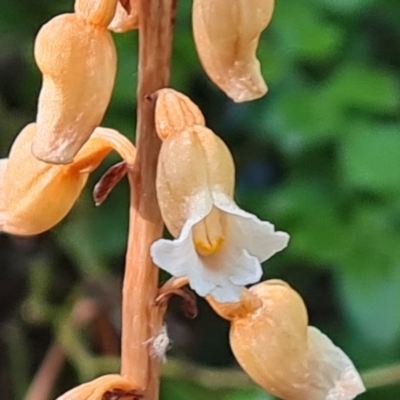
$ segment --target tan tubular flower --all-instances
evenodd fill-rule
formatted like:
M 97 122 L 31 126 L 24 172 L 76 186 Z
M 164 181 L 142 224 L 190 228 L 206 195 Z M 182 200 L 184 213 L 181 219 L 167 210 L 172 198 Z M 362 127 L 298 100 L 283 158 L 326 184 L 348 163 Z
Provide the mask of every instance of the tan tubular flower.
M 60 221 L 71 209 L 81 192 L 87 180 L 89 175 L 112 150 L 116 150 L 127 163 L 131 165 L 135 162 L 135 148 L 127 138 L 116 131 L 104 128 L 97 128 L 78 154 L 72 164 L 66 165 L 56 165 L 45 163 L 35 158 L 31 153 L 31 144 L 36 132 L 36 124 L 29 124 L 20 133 L 12 146 L 8 159 L 0 159 L 0 230 L 9 233 L 17 235 L 35 235 L 50 229 Z
M 271 19 L 274 7 L 274 0 L 193 0 L 193 14 L 192 12 L 194 37 L 201 62 L 210 79 L 231 98 L 236 102 L 249 101 L 261 97 L 268 91 L 260 70 L 260 64 L 256 57 L 256 51 L 261 33 L 268 25 Z
M 260 280 L 262 271 L 260 263 L 268 259 L 287 246 L 289 236 L 283 232 L 275 232 L 273 225 L 265 221 L 261 221 L 255 216 L 240 209 L 233 200 L 234 184 L 234 164 L 229 150 L 220 138 L 204 126 L 195 125 L 180 132 L 175 132 L 169 135 L 162 144 L 159 157 L 156 184 L 158 201 L 163 219 L 171 234 L 177 239 L 172 241 L 163 239 L 156 241 L 151 248 L 151 256 L 157 265 L 176 277 L 187 276 L 191 287 L 201 296 L 211 295 L 221 302 L 235 302 L 239 300 L 243 286 Z
M 115 15 L 108 27 L 107 28 L 117 33 L 123 33 L 131 30 L 138 29 L 139 24 L 139 20 L 138 16 L 139 12 L 138 7 L 139 7 L 138 0 L 125 0 L 118 2 Z
M 102 376 L 92 381 L 83 384 L 72 389 L 56 399 L 57 400 L 104 400 L 104 394 L 110 391 L 118 391 L 130 394 L 129 398 L 133 399 L 137 398 L 128 380 L 120 375 L 116 374 L 112 374 L 108 375 Z M 117 398 L 121 398 L 116 396 L 115 396 Z
M 313 327 L 308 327 L 308 318 L 306 308 L 299 294 L 284 282 L 276 280 L 263 282 L 250 288 L 250 292 L 262 301 L 262 306 L 254 311 L 250 311 L 247 316 L 240 315 L 236 319 L 229 315 L 231 320 L 230 341 L 233 352 L 239 363 L 252 379 L 266 390 L 278 397 L 287 400 L 349 400 L 364 392 L 365 388 L 359 375 L 353 364 L 343 351 L 334 345 L 329 338 Z
M 72 162 L 76 154 L 102 120 L 110 99 L 116 74 L 116 51 L 111 35 L 106 28 L 115 12 L 116 0 L 92 1 L 85 2 L 82 0 L 77 2 L 77 13 L 60 15 L 52 19 L 41 28 L 36 38 L 34 51 L 37 64 L 43 75 L 43 80 L 38 102 L 37 125 L 37 132 L 32 145 L 32 152 L 37 159 L 56 164 L 66 164 Z M 88 14 L 89 7 L 93 2 L 98 5 L 93 14 Z

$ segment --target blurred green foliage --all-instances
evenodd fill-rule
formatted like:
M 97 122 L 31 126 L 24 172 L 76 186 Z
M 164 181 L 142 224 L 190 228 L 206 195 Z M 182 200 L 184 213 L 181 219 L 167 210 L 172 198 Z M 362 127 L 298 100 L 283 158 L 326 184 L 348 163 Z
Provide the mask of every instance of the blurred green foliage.
M 227 141 L 237 163 L 237 199 L 242 206 L 291 234 L 290 247 L 265 265 L 265 278 L 284 278 L 302 294 L 309 308 L 311 323 L 325 331 L 354 361 L 361 370 L 400 362 L 400 27 L 400 1 L 394 0 L 278 0 L 272 24 L 263 35 L 258 54 L 269 89 L 267 97 L 249 104 L 232 104 L 206 77 L 197 58 L 191 32 L 190 1 L 182 0 L 179 4 L 173 57 L 172 86 L 188 94 L 203 110 L 209 125 Z M 90 198 L 90 190 L 103 171 L 116 160 L 111 158 L 93 176 L 84 195 L 68 218 L 50 234 L 26 241 L 0 237 L 0 314 L 2 343 L 0 349 L 0 385 L 9 398 L 20 399 L 52 338 L 52 322 L 63 314 L 66 295 L 77 282 L 111 276 L 121 277 L 126 242 L 128 202 L 126 182 L 120 185 L 101 208 L 95 209 Z M 56 14 L 72 10 L 72 1 L 9 1 L 4 1 L 0 18 L 0 150 L 5 157 L 14 137 L 21 127 L 35 118 L 36 99 L 40 88 L 40 76 L 34 64 L 32 53 L 34 36 L 41 24 Z M 136 32 L 115 37 L 119 56 L 118 76 L 112 101 L 104 122 L 132 137 L 134 133 L 137 68 Z M 233 360 L 227 349 L 226 325 L 203 306 L 201 319 L 185 332 L 185 340 L 176 338 L 176 352 L 199 362 L 216 365 L 231 364 Z M 186 381 L 165 379 L 162 389 L 162 400 L 195 399 L 266 400 L 271 398 L 256 388 L 224 392 L 214 391 Z M 400 382 L 365 393 L 360 399 L 400 399 Z M 68 380 L 60 383 L 59 391 L 77 383 L 73 361 Z M 14 345 L 16 336 L 23 345 Z

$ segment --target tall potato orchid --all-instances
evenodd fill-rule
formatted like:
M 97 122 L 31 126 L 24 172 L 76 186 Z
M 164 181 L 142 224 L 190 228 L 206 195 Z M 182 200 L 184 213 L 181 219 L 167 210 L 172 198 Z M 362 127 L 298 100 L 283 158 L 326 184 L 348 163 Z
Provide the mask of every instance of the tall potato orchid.
M 0 230 L 16 235 L 36 235 L 53 227 L 70 211 L 87 181 L 89 175 L 112 150 L 116 150 L 128 164 L 133 165 L 135 158 L 135 148 L 126 138 L 115 130 L 103 128 L 96 128 L 91 137 L 76 156 L 73 163 L 66 165 L 56 165 L 48 164 L 36 159 L 31 152 L 32 141 L 36 134 L 37 124 L 29 124 L 18 135 L 12 147 L 8 158 L 0 160 Z
M 219 315 L 231 322 L 230 340 L 232 349 L 240 365 L 263 388 L 285 400 L 350 400 L 364 390 L 360 377 L 348 357 L 325 336 L 308 325 L 307 313 L 301 297 L 283 281 L 262 282 L 248 290 L 244 286 L 259 282 L 262 274 L 261 264 L 286 247 L 290 235 L 275 230 L 274 226 L 239 208 L 234 200 L 235 168 L 231 153 L 223 141 L 207 127 L 203 113 L 187 96 L 168 88 L 173 26 L 177 1 L 173 0 L 75 0 L 75 12 L 55 17 L 41 28 L 35 41 L 35 59 L 44 77 L 38 103 L 37 121 L 25 127 L 15 140 L 8 159 L 0 160 L 0 230 L 17 235 L 34 235 L 51 228 L 67 214 L 79 196 L 90 174 L 111 150 L 116 150 L 124 160 L 106 173 L 95 192 L 95 202 L 100 204 L 121 176 L 127 173 L 130 185 L 130 220 L 122 303 L 121 368 L 119 374 L 101 376 L 66 392 L 58 400 L 103 400 L 132 399 L 157 400 L 159 396 L 160 362 L 164 360 L 169 340 L 164 320 L 169 298 L 174 294 L 182 297 L 187 315 L 194 317 L 197 313 L 193 292 L 181 289 L 187 284 L 200 296 L 205 297 Z M 256 55 L 259 37 L 271 20 L 274 0 L 193 0 L 193 30 L 199 57 L 211 80 L 236 102 L 251 100 L 264 95 L 267 90 Z M 116 72 L 116 52 L 109 30 L 120 33 L 139 28 L 139 58 L 137 150 L 128 139 L 114 130 L 99 127 L 111 96 Z M 158 288 L 158 267 L 170 273 L 173 277 Z M 162 239 L 163 223 L 174 238 L 170 240 Z

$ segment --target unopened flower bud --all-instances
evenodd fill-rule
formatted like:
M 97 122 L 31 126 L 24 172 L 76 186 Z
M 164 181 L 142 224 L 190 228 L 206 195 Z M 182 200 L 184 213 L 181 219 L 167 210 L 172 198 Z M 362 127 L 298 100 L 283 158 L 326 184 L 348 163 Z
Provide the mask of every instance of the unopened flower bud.
M 50 229 L 55 225 L 70 211 L 87 181 L 89 175 L 114 148 L 128 164 L 132 165 L 135 160 L 135 148 L 127 138 L 116 131 L 104 128 L 97 128 L 78 154 L 73 163 L 66 165 L 54 165 L 43 162 L 35 158 L 31 153 L 31 144 L 36 132 L 36 124 L 30 124 L 23 129 L 17 137 L 11 149 L 8 159 L 0 160 L 0 230 L 9 233 L 17 235 L 35 235 Z
M 274 395 L 285 400 L 349 400 L 354 398 L 365 390 L 364 386 L 358 373 L 350 360 L 343 351 L 334 345 L 329 338 L 313 327 L 308 327 L 308 318 L 306 308 L 299 294 L 284 282 L 275 280 L 262 282 L 249 290 L 262 301 L 262 306 L 246 316 L 231 320 L 230 342 L 233 352 L 238 362 L 255 382 Z
M 259 98 L 267 92 L 267 87 L 261 74 L 259 62 L 256 57 L 256 51 L 261 33 L 268 25 L 271 19 L 274 7 L 274 0 L 194 0 L 192 16 L 194 36 L 198 53 L 203 67 L 212 81 L 231 98 L 236 102 L 243 102 Z
M 199 125 L 204 126 L 205 124 L 204 116 L 196 104 L 191 101 L 188 97 L 181 93 L 169 88 L 158 90 L 156 93 L 155 121 L 157 133 L 161 140 L 164 140 L 173 133 L 178 133 L 194 125 Z
M 37 133 L 32 144 L 32 152 L 38 159 L 56 164 L 66 164 L 72 162 L 73 158 L 101 121 L 108 105 L 111 95 L 116 73 L 116 51 L 111 35 L 104 26 L 91 24 L 77 14 L 63 14 L 52 19 L 41 28 L 36 38 L 34 51 L 37 64 L 43 75 L 43 80 L 38 102 L 37 125 Z M 100 4 L 106 4 L 103 0 Z

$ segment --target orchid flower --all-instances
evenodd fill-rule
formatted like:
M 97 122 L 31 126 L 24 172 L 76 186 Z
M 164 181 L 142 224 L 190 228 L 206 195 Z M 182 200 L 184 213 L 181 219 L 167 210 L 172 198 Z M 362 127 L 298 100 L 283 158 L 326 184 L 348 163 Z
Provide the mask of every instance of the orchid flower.
M 135 162 L 135 149 L 133 145 L 126 137 L 114 130 L 99 127 L 95 130 L 90 138 L 77 155 L 73 163 L 66 165 L 58 165 L 48 164 L 36 159 L 31 152 L 32 141 L 36 134 L 37 125 L 33 123 L 28 125 L 20 132 L 12 146 L 8 159 L 0 159 L 0 230 L 9 233 L 17 235 L 35 235 L 50 229 L 60 221 L 70 210 L 79 196 L 90 174 L 112 150 L 116 150 L 130 166 Z
M 198 54 L 202 64 L 210 79 L 223 91 L 236 102 L 242 102 L 256 99 L 263 96 L 267 91 L 267 87 L 261 74 L 259 62 L 256 57 L 256 51 L 261 33 L 270 23 L 274 7 L 274 0 L 194 0 L 192 17 L 194 37 Z
M 170 128 L 171 133 L 167 136 L 162 144 L 158 162 L 156 185 L 158 202 L 164 222 L 175 240 L 158 240 L 151 246 L 151 255 L 155 264 L 176 277 L 187 276 L 192 289 L 202 296 L 210 294 L 223 303 L 238 301 L 243 286 L 257 281 L 261 278 L 262 270 L 260 263 L 268 259 L 287 246 L 289 236 L 283 232 L 275 232 L 274 227 L 271 223 L 259 220 L 256 216 L 240 209 L 233 200 L 234 184 L 234 165 L 232 157 L 224 142 L 210 130 L 201 125 L 193 125 L 180 132 Z M 164 138 L 164 130 L 160 136 Z
M 115 13 L 118 0 L 77 0 L 75 4 L 75 13 L 56 16 L 41 28 L 36 38 L 34 52 L 37 64 L 43 75 L 43 82 L 38 102 L 37 123 L 37 132 L 32 144 L 32 151 L 35 157 L 44 161 L 59 164 L 69 164 L 96 127 L 100 124 L 110 100 L 116 73 L 116 52 L 112 37 L 107 28 Z
M 314 327 L 308 326 L 307 310 L 301 297 L 285 282 L 277 280 L 268 280 L 243 291 L 241 303 L 229 304 L 219 304 L 210 295 L 207 299 L 218 314 L 231 321 L 230 344 L 236 359 L 249 376 L 259 385 L 274 395 L 285 400 L 350 400 L 366 390 L 354 365 L 344 352 L 333 344 L 331 340 Z

